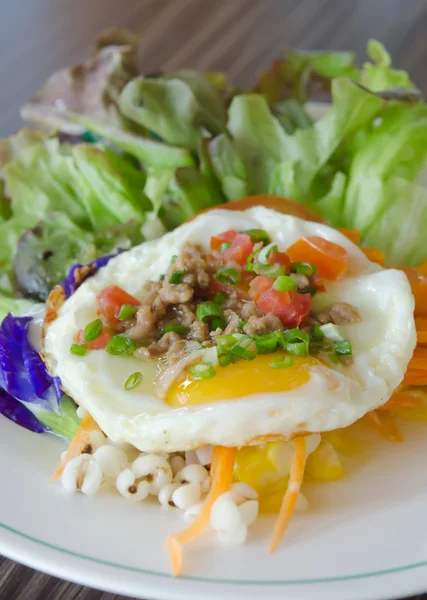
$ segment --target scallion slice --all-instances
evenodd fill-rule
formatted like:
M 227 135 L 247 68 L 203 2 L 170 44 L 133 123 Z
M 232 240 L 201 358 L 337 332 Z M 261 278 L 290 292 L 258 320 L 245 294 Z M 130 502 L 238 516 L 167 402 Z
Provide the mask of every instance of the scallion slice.
M 344 340 L 342 341 L 335 341 L 334 344 L 334 349 L 336 354 L 340 356 L 351 356 L 352 354 L 352 346 L 350 341 L 348 340 Z
M 219 248 L 218 248 L 221 253 L 225 251 L 226 250 L 232 246 L 231 242 L 224 242 L 220 244 Z
M 84 334 L 84 340 L 86 343 L 90 343 L 96 339 L 101 335 L 103 328 L 103 324 L 100 319 L 96 319 L 96 320 L 90 323 L 85 327 Z
M 178 324 L 167 324 L 169 325 L 165 325 L 162 331 L 163 335 L 170 332 L 174 332 L 180 335 L 182 335 L 186 332 L 186 328 L 182 325 Z
M 291 356 L 281 356 L 276 358 L 275 358 L 269 363 L 271 367 L 275 369 L 279 369 L 288 367 L 292 366 L 293 362 L 293 360 Z
M 297 285 L 295 279 L 289 276 L 285 275 L 280 275 L 275 281 L 272 287 L 276 290 L 282 292 L 287 292 L 292 291 L 297 289 Z
M 169 278 L 169 283 L 172 284 L 179 284 L 182 280 L 187 271 L 185 270 L 178 270 L 173 272 Z
M 129 356 L 133 355 L 136 349 L 136 345 L 129 337 L 124 334 L 117 334 L 112 337 L 105 348 L 106 351 L 110 354 L 120 356 Z
M 258 256 L 259 252 L 252 252 L 248 257 L 246 261 L 245 270 L 249 272 L 254 272 L 254 266 L 257 261 Z
M 216 373 L 214 368 L 209 364 L 201 363 L 195 364 L 197 365 L 192 365 L 189 369 L 189 374 L 193 380 L 206 380 L 212 378 Z
M 241 232 L 241 233 L 249 235 L 252 241 L 252 242 L 257 243 L 261 242 L 265 245 L 269 244 L 271 240 L 268 234 L 265 230 L 259 229 L 248 229 L 250 230 L 245 230 Z
M 285 275 L 286 271 L 285 267 L 281 265 L 277 264 L 265 264 L 258 262 L 254 264 L 254 272 L 259 275 L 263 275 L 275 279 L 281 276 Z
M 310 335 L 313 340 L 319 341 L 324 340 L 325 336 L 319 325 L 313 325 L 310 332 Z
M 80 344 L 74 343 L 70 346 L 70 350 L 71 354 L 79 356 L 84 356 L 87 354 L 88 348 L 85 346 Z
M 314 264 L 306 262 L 292 262 L 290 268 L 291 272 L 307 276 L 308 277 L 313 277 L 317 272 L 317 268 Z
M 230 348 L 229 352 L 233 355 L 237 356 L 246 360 L 251 360 L 255 358 L 257 353 L 252 350 L 248 350 L 252 345 L 255 351 L 256 346 L 255 346 L 253 338 L 249 336 L 245 336 L 245 337 L 237 342 Z
M 319 328 L 324 335 L 324 337 L 334 341 L 344 341 L 345 338 L 343 336 L 341 331 L 338 326 L 332 323 L 326 323 L 328 324 L 321 325 Z
M 208 301 L 198 305 L 196 311 L 196 316 L 197 320 L 201 321 L 205 321 L 210 317 L 223 317 L 222 311 L 220 307 L 212 301 Z
M 133 318 L 135 315 L 138 309 L 138 307 L 133 305 L 125 304 L 121 307 L 118 317 L 118 319 L 122 321 L 126 321 Z
M 240 279 L 240 275 L 238 271 L 234 269 L 230 268 L 219 268 L 214 277 L 219 281 L 231 285 L 235 285 Z
M 139 386 L 143 379 L 141 372 L 135 372 L 129 376 L 124 385 L 125 389 L 128 391 L 130 391 L 134 389 Z
M 278 344 L 278 335 L 277 331 L 272 333 L 259 335 L 255 336 L 255 340 L 256 346 L 258 353 L 263 354 L 274 352 L 277 348 Z
M 308 356 L 309 352 L 309 345 L 310 341 L 309 337 L 307 333 L 302 331 L 298 328 L 293 328 L 295 329 L 288 330 L 282 333 L 282 340 L 279 341 L 285 350 L 290 354 L 298 356 Z
M 228 298 L 227 295 L 221 292 L 216 292 L 213 298 L 213 302 L 214 300 L 215 304 L 222 305 L 227 299 Z
M 216 317 L 212 319 L 211 327 L 211 331 L 214 331 L 219 328 L 219 329 L 223 330 L 226 328 L 227 324 L 224 318 L 222 317 Z

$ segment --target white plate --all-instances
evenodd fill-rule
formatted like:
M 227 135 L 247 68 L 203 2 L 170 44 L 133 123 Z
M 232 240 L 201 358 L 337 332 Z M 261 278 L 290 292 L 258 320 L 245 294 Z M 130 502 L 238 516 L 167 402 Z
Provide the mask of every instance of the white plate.
M 404 427 L 406 442 L 400 446 L 383 442 L 377 437 L 366 459 L 356 461 L 342 482 L 308 485 L 305 490 L 311 506 L 307 514 L 295 517 L 279 550 L 273 557 L 266 554 L 271 528 L 270 519 L 261 519 L 252 530 L 247 544 L 240 547 L 221 547 L 211 532 L 185 549 L 185 576 L 178 579 L 170 578 L 169 558 L 162 545 L 167 534 L 184 526 L 183 517 L 150 504 L 136 505 L 112 494 L 90 497 L 66 494 L 58 484 L 48 482 L 64 444 L 50 436 L 33 434 L 0 417 L 1 492 L 0 497 L 0 552 L 6 556 L 40 570 L 76 582 L 116 593 L 159 600 L 201 598 L 205 599 L 271 598 L 335 600 L 388 598 L 408 596 L 427 590 L 427 538 L 425 534 L 427 497 L 427 447 L 425 440 L 427 424 L 415 423 Z

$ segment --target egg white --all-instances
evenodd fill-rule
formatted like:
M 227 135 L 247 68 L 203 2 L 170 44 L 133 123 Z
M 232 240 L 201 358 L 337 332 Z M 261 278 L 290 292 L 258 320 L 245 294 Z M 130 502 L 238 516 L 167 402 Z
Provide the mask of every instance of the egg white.
M 261 207 L 255 207 L 242 212 L 217 210 L 204 214 L 157 240 L 144 243 L 113 259 L 83 284 L 61 308 L 57 319 L 48 327 L 44 344 L 45 357 L 51 373 L 59 377 L 68 393 L 93 416 L 103 430 L 113 441 L 130 443 L 142 451 L 174 451 L 190 449 L 206 444 L 233 446 L 245 445 L 258 436 L 277 434 L 290 437 L 301 431 L 319 432 L 347 426 L 387 400 L 402 379 L 416 343 L 414 320 L 414 300 L 404 272 L 392 269 L 385 270 L 368 260 L 360 249 L 339 232 L 325 225 L 306 221 Z M 227 393 L 224 389 L 224 401 L 175 409 L 156 397 L 153 382 L 156 366 L 148 361 L 112 356 L 104 351 L 91 351 L 83 358 L 69 353 L 75 332 L 96 318 L 96 296 L 106 286 L 116 284 L 138 298 L 146 280 L 156 280 L 168 268 L 171 257 L 179 253 L 186 242 L 197 243 L 207 247 L 211 236 L 229 229 L 241 230 L 259 227 L 266 230 L 282 251 L 304 235 L 317 235 L 345 247 L 350 257 L 347 273 L 343 280 L 325 284 L 326 290 L 357 308 L 362 316 L 362 322 L 341 327 L 345 335 L 352 341 L 354 360 L 352 367 L 335 370 L 322 365 L 312 367 L 310 381 L 289 392 L 257 394 L 227 401 Z M 144 378 L 143 384 L 133 391 L 125 391 L 123 383 L 134 371 L 142 371 Z M 330 374 L 335 378 L 336 387 L 331 386 Z

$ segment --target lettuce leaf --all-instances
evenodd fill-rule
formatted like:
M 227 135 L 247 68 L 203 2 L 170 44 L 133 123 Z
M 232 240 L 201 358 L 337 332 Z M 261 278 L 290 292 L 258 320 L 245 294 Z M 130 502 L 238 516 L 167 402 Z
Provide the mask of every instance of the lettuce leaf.
M 153 132 L 163 140 L 173 145 L 195 150 L 206 129 L 212 134 L 217 134 L 225 130 L 226 114 L 224 103 L 216 89 L 201 75 L 192 71 L 182 71 L 168 76 L 150 77 L 141 77 L 134 79 L 127 84 L 120 95 L 120 107 L 123 114 L 149 131 Z
M 117 107 L 118 97 L 125 84 L 138 73 L 136 57 L 139 41 L 132 33 L 121 30 L 109 30 L 97 39 L 95 49 L 91 56 L 81 64 L 62 69 L 52 74 L 43 86 L 21 110 L 21 115 L 23 119 L 46 129 L 56 129 L 66 124 L 65 111 L 73 111 L 121 126 L 126 122 Z

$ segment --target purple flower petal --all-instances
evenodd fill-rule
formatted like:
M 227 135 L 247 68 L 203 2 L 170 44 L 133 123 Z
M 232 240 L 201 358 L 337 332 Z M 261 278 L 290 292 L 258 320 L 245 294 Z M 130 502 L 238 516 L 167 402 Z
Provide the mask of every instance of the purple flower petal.
M 31 411 L 5 391 L 0 388 L 0 414 L 29 430 L 38 433 L 42 433 L 46 430 L 42 424 L 41 424 Z
M 66 279 L 61 284 L 65 292 L 66 298 L 69 298 L 85 280 L 97 272 L 102 267 L 108 264 L 109 260 L 113 258 L 124 250 L 119 249 L 117 253 L 103 256 L 85 266 L 78 264 L 74 265 L 70 270 Z

